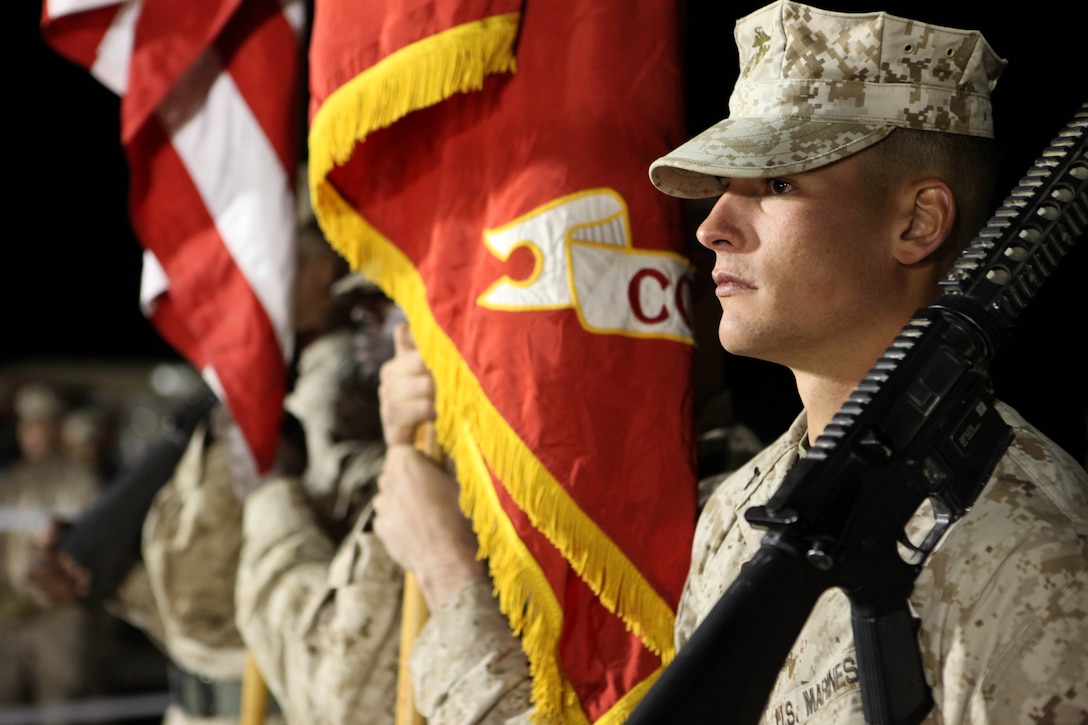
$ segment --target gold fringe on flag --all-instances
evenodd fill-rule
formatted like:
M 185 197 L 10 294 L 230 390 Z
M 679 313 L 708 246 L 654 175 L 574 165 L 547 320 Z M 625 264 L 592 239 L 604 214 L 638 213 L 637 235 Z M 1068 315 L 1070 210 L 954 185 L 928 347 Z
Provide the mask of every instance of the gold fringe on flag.
M 316 182 L 324 179 L 333 166 L 345 163 L 351 156 L 356 144 L 362 142 L 372 131 L 389 126 L 409 113 L 434 105 L 458 93 L 480 90 L 487 76 L 495 73 L 516 72 L 516 59 L 513 49 L 520 25 L 520 13 L 508 13 L 457 26 L 414 43 L 388 56 L 340 87 L 325 100 L 311 121 L 308 139 L 310 163 L 311 194 Z

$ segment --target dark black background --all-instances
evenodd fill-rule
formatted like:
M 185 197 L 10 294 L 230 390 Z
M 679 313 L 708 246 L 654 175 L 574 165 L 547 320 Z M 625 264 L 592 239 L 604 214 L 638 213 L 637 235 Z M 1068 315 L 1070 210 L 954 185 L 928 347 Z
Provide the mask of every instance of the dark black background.
M 119 141 L 118 100 L 87 73 L 51 51 L 39 38 L 39 3 L 15 3 L 15 37 L 8 46 L 19 60 L 9 65 L 5 128 L 9 135 L 7 188 L 16 190 L 8 209 L 10 224 L 3 251 L 0 309 L 0 365 L 39 359 L 177 359 L 138 310 L 140 251 L 126 219 L 126 165 Z M 945 2 L 825 3 L 821 5 L 849 11 L 883 10 L 940 24 L 981 29 L 996 51 L 1011 62 L 994 93 L 996 133 L 1006 148 L 1000 198 L 1016 183 L 1088 95 L 1083 28 L 1064 3 L 1010 5 L 1002 12 L 994 4 Z M 1084 372 L 1086 257 L 1083 239 L 1043 288 L 993 362 L 996 392 L 1084 462 L 1088 445 L 1088 384 Z M 736 75 L 736 53 L 732 37 L 733 20 L 764 4 L 752 2 L 723 3 L 690 2 L 687 12 L 688 108 L 691 131 L 698 131 L 727 114 L 727 99 Z M 795 413 L 797 404 L 788 372 L 732 356 L 724 362 L 740 415 L 766 436 L 776 434 Z M 783 392 L 769 395 L 766 382 Z
M 9 79 L 17 84 L 18 92 L 9 96 L 6 128 L 9 134 L 9 183 L 15 187 L 14 204 L 8 207 L 11 222 L 4 251 L 3 362 L 43 358 L 177 358 L 139 311 L 138 300 L 141 253 L 127 219 L 127 169 L 120 143 L 119 100 L 85 71 L 52 51 L 39 36 L 40 3 L 17 3 L 15 29 L 26 59 Z

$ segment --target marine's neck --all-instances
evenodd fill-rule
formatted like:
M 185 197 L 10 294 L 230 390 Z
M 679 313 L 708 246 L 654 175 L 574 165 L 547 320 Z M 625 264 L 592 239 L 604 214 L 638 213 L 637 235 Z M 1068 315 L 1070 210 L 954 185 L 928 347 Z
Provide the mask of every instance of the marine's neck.
M 834 378 L 804 373 L 794 372 L 798 393 L 806 412 L 808 425 L 808 441 L 813 444 L 852 393 L 863 376 L 856 378 Z

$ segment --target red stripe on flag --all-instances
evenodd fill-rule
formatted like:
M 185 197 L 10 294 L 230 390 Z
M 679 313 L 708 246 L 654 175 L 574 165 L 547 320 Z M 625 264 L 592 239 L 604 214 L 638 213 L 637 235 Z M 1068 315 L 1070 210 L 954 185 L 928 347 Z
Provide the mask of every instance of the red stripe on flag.
M 147 315 L 158 332 L 167 342 L 197 369 L 204 369 L 207 364 L 198 339 L 194 337 L 183 314 L 179 311 L 168 294 L 164 294 L 156 300 L 154 308 Z M 190 351 L 184 354 L 180 351 Z
M 42 6 L 42 20 L 41 25 L 43 34 L 50 44 L 58 53 L 84 68 L 90 68 L 95 61 L 98 48 L 103 36 L 110 27 L 121 6 L 112 5 L 84 12 L 77 15 L 54 17 L 50 14 L 50 2 L 44 2 Z

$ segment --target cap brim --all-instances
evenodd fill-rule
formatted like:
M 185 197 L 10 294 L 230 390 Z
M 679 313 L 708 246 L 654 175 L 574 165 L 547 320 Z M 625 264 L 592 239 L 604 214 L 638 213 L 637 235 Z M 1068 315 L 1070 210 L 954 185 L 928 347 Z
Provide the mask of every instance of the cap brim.
M 651 181 L 664 193 L 681 198 L 703 198 L 722 194 L 721 178 L 765 178 L 812 170 L 849 156 L 884 139 L 895 127 L 884 123 L 865 124 L 815 120 L 809 117 L 785 117 L 763 118 L 745 117 L 721 121 L 652 163 L 649 170 Z

